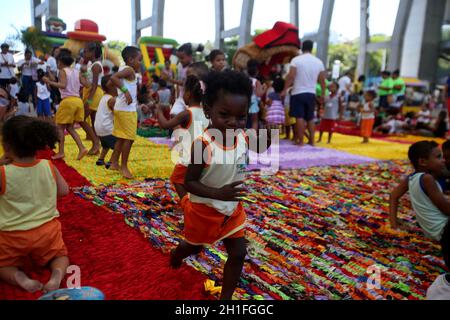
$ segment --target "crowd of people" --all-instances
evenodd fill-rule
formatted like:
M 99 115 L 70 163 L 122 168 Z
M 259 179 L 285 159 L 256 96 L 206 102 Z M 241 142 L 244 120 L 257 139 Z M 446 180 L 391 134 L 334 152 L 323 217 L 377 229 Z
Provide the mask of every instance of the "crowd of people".
M 246 252 L 246 241 L 244 237 L 245 215 L 241 200 L 245 193 L 243 185 L 248 149 L 261 153 L 270 146 L 270 134 L 263 149 L 260 143 L 248 143 L 252 140 L 264 139 L 256 133 L 261 128 L 279 129 L 286 138 L 301 146 L 306 142 L 315 145 L 315 134 L 317 121 L 320 141 L 327 132 L 329 144 L 339 120 L 343 120 L 355 104 L 354 114 L 358 121 L 363 142 L 368 143 L 374 127 L 387 126 L 385 119 L 377 126 L 381 112 L 391 112 L 392 101 L 401 102 L 405 95 L 405 89 L 396 71 L 392 80 L 386 71 L 378 90 L 364 90 L 364 79 L 360 77 L 357 85 L 352 86 L 350 74 L 346 74 L 338 81 L 328 81 L 328 74 L 322 62 L 313 55 L 313 42 L 304 41 L 301 54 L 292 60 L 287 75 L 279 67 L 267 78 L 260 78 L 258 61 L 249 59 L 246 72 L 230 70 L 226 65 L 226 55 L 220 50 L 211 51 L 208 64 L 194 61 L 195 46 L 188 42 L 176 50 L 180 68 L 175 76 L 169 62 L 158 77 L 154 76 L 144 81 L 142 74 L 142 54 L 138 48 L 129 45 L 122 51 L 123 65 L 111 74 L 105 75 L 101 64 L 102 46 L 95 42 L 89 43 L 80 57 L 66 49 L 55 49 L 47 62 L 33 57 L 30 50 L 26 52 L 24 61 L 17 65 L 22 74 L 20 82 L 13 73 L 15 65 L 7 52 L 7 45 L 2 45 L 0 104 L 4 154 L 0 168 L 0 279 L 32 292 L 40 290 L 51 291 L 59 288 L 69 262 L 67 249 L 62 239 L 56 206 L 57 196 L 65 196 L 69 191 L 67 184 L 52 162 L 37 159 L 37 151 L 59 146 L 52 159 L 59 160 L 66 156 L 65 145 L 66 133 L 74 140 L 78 149 L 77 161 L 89 155 L 96 156 L 96 164 L 108 170 L 118 171 L 127 179 L 134 178 L 128 164 L 138 126 L 149 124 L 172 130 L 184 138 L 176 141 L 180 156 L 170 179 L 179 197 L 184 216 L 184 239 L 171 254 L 170 264 L 177 269 L 186 257 L 200 252 L 204 246 L 223 240 L 228 254 L 223 273 L 222 299 L 231 299 L 241 274 Z M 396 216 L 398 199 L 409 189 L 413 191 L 412 203 L 423 229 L 434 238 L 442 242 L 445 260 L 448 266 L 449 231 L 448 219 L 450 204 L 443 194 L 448 188 L 441 150 L 434 144 L 425 142 L 411 147 L 409 156 L 417 174 L 407 179 L 393 193 L 391 204 L 391 225 L 395 228 L 399 227 Z M 41 266 L 49 265 L 52 271 L 50 281 L 44 285 L 30 278 L 20 269 L 25 256 L 30 256 Z M 417 130 L 428 130 L 430 116 L 425 106 L 416 123 L 409 122 Z M 92 143 L 90 150 L 84 146 L 78 128 L 82 129 Z M 448 171 L 448 141 L 443 147 Z

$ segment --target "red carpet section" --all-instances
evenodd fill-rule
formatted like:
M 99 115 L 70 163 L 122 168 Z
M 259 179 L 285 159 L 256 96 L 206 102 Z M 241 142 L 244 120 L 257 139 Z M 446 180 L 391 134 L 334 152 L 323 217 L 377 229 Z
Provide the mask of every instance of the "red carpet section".
M 174 270 L 169 267 L 169 258 L 154 248 L 136 231 L 131 229 L 124 223 L 121 215 L 115 215 L 76 196 L 71 194 L 58 202 L 65 243 L 68 247 L 71 264 L 80 266 L 81 272 L 81 285 L 94 287 L 100 289 L 105 295 L 108 300 L 152 300 L 207 299 L 203 292 L 203 285 L 206 277 L 189 267 L 185 266 L 178 270 Z M 4 283 L 0 283 L 0 300 L 25 299 L 37 299 L 42 293 L 30 294 Z M 88 181 L 73 169 L 68 167 L 63 161 L 57 161 L 56 166 L 72 187 L 88 185 Z M 31 267 L 27 266 L 24 271 L 30 276 L 43 282 L 47 281 L 50 275 L 47 270 L 39 270 L 30 273 Z M 47 158 L 49 153 L 42 156 Z

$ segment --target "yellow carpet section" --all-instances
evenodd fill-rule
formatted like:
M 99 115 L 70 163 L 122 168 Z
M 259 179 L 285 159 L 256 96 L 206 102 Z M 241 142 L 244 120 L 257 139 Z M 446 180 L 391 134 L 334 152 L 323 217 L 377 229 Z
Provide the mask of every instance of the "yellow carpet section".
M 171 159 L 171 154 L 167 145 L 160 145 L 153 143 L 142 137 L 138 137 L 131 150 L 129 162 L 129 167 L 136 180 L 142 180 L 146 178 L 168 178 L 172 173 L 174 166 Z M 65 145 L 65 162 L 74 168 L 95 185 L 117 183 L 129 183 L 131 180 L 124 179 L 119 172 L 108 170 L 103 166 L 97 166 L 96 163 L 98 156 L 87 156 L 80 161 L 75 160 L 78 154 L 78 149 L 74 141 L 70 136 L 66 136 Z M 92 142 L 84 140 L 85 134 L 82 130 L 78 130 L 79 135 L 82 137 L 84 146 L 90 149 Z M 110 151 L 106 157 L 105 161 L 109 161 L 113 151 Z
M 407 153 L 410 145 L 406 144 L 392 142 L 373 139 L 372 138 L 368 144 L 361 144 L 363 138 L 359 137 L 339 134 L 335 133 L 332 138 L 331 144 L 327 144 L 328 134 L 324 133 L 321 143 L 316 144 L 316 146 L 320 147 L 333 149 L 349 153 L 381 160 L 403 160 L 407 159 Z M 318 133 L 316 136 L 316 142 L 318 138 Z
M 385 138 L 384 140 L 395 141 L 400 141 L 413 144 L 413 143 L 425 140 L 429 140 L 434 141 L 440 145 L 444 143 L 446 140 L 441 138 L 425 137 L 409 135 L 405 135 L 407 136 L 393 136 Z

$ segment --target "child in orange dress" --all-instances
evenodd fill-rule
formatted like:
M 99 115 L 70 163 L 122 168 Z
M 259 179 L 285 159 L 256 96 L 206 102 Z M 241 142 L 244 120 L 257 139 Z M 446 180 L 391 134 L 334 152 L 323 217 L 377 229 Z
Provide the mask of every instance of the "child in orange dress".
M 184 197 L 181 203 L 184 213 L 184 223 L 185 241 L 181 242 L 171 255 L 171 265 L 176 268 L 180 266 L 184 258 L 200 252 L 204 246 L 209 246 L 219 241 L 223 241 L 227 251 L 228 257 L 224 269 L 222 290 L 220 298 L 227 300 L 231 299 L 240 277 L 246 253 L 246 243 L 244 232 L 246 216 L 240 198 L 245 194 L 245 189 L 239 186 L 243 184 L 248 146 L 259 145 L 254 143 L 249 143 L 249 137 L 257 139 L 255 131 L 251 130 L 248 137 L 243 130 L 246 125 L 248 111 L 253 90 L 252 82 L 247 76 L 240 72 L 226 70 L 222 72 L 211 72 L 205 79 L 205 86 L 204 109 L 206 116 L 210 121 L 210 125 L 200 137 L 194 141 L 191 151 L 191 161 L 188 166 L 185 181 L 185 187 L 189 194 Z M 264 152 L 268 148 L 262 148 L 257 152 Z
M 369 143 L 369 139 L 372 135 L 372 132 L 375 121 L 375 112 L 374 101 L 378 95 L 373 91 L 371 90 L 364 93 L 365 103 L 361 111 L 361 118 L 362 116 L 361 125 L 361 135 L 363 138 L 363 143 Z
M 66 273 L 69 262 L 67 250 L 61 234 L 61 225 L 57 218 L 59 214 L 56 206 L 58 197 L 66 196 L 69 191 L 67 183 L 50 161 L 36 159 L 36 153 L 49 147 L 53 148 L 58 140 L 58 135 L 56 127 L 50 123 L 24 116 L 17 116 L 7 121 L 3 128 L 3 144 L 5 155 L 2 162 L 10 164 L 0 166 L 0 279 L 13 285 L 19 286 L 27 291 L 32 292 L 43 290 L 47 292 L 57 290 Z M 41 266 L 50 266 L 52 272 L 49 281 L 44 285 L 38 281 L 31 279 L 20 269 L 28 257 L 37 264 Z

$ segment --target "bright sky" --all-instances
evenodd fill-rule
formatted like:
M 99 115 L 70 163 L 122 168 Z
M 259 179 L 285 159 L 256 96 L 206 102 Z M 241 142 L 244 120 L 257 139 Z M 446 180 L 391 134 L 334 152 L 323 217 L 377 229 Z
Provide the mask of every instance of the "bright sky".
M 82 18 L 94 20 L 99 25 L 100 33 L 105 35 L 110 40 L 121 40 L 131 43 L 131 1 L 125 0 L 59 0 L 59 16 L 67 23 L 68 31 L 73 30 L 75 21 Z M 166 0 L 165 9 L 164 36 L 176 40 L 180 43 L 189 42 L 198 42 L 203 43 L 208 40 L 213 41 L 215 36 L 214 7 L 215 0 Z M 31 15 L 30 0 L 0 0 L 1 5 L 0 16 L 0 43 L 7 37 L 16 33 L 13 26 L 19 29 L 31 25 Z M 359 0 L 336 0 L 334 13 L 331 26 L 331 30 L 339 35 L 341 39 L 353 39 L 359 36 Z M 252 29 L 270 29 L 276 21 L 289 21 L 289 0 L 255 0 Z M 371 2 L 371 18 L 370 22 L 371 34 L 381 33 L 391 35 L 394 26 L 399 0 L 377 0 Z M 300 34 L 313 32 L 318 29 L 323 0 L 299 0 Z M 225 28 L 229 29 L 239 25 L 242 0 L 225 0 Z M 142 18 L 151 16 L 152 0 L 141 0 L 142 12 Z M 142 35 L 151 35 L 151 29 L 145 29 Z

